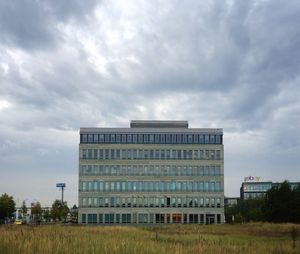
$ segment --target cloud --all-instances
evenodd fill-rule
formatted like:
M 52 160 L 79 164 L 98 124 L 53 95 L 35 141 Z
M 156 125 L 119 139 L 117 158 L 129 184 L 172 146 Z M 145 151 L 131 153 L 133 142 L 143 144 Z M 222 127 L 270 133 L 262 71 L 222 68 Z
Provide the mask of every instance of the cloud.
M 77 177 L 78 127 L 97 126 L 128 127 L 130 119 L 188 119 L 191 127 L 224 127 L 225 147 L 225 178 L 227 183 L 234 179 L 234 184 L 226 185 L 227 195 L 237 195 L 240 183 L 245 175 L 262 173 L 264 178 L 284 179 L 281 166 L 285 168 L 286 175 L 297 180 L 297 157 L 300 151 L 298 130 L 300 126 L 299 117 L 300 109 L 299 86 L 300 33 L 298 29 L 300 5 L 297 1 L 240 1 L 125 1 L 57 1 L 0 1 L 0 157 L 1 171 L 8 170 L 19 172 L 23 170 L 36 174 L 36 180 L 56 170 L 73 179 Z M 0 192 L 11 190 L 1 182 Z M 76 187 L 72 191 L 76 195 Z

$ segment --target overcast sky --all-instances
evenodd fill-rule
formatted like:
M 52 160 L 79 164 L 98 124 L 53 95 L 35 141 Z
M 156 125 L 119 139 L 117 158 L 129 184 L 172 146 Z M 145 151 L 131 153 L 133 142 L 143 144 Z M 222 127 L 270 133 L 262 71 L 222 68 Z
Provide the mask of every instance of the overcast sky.
M 263 180 L 281 181 L 285 180 L 300 181 L 300 98 L 300 2 L 296 0 L 218 1 L 181 1 L 150 1 L 38 0 L 2 0 L 0 4 L 0 194 L 6 192 L 14 197 L 18 205 L 25 199 L 40 201 L 43 206 L 50 205 L 61 194 L 55 186 L 56 182 L 67 182 L 65 196 L 69 205 L 77 204 L 78 188 L 78 148 L 80 127 L 129 127 L 130 119 L 188 120 L 191 128 L 216 127 L 224 129 L 225 164 L 225 196 L 238 196 L 241 183 L 244 177 L 250 175 L 261 176 Z

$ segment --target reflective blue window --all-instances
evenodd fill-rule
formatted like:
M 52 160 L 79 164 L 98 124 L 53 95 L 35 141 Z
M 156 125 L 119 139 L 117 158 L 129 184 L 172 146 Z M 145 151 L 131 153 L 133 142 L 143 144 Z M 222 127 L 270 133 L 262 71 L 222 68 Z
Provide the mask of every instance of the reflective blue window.
M 121 136 L 122 135 L 118 134 L 116 136 L 116 143 L 119 144 L 121 143 Z
M 188 135 L 188 144 L 192 144 L 193 142 L 193 135 Z
M 170 182 L 166 182 L 166 187 L 165 189 L 168 193 L 170 190 Z
M 199 135 L 199 144 L 204 144 L 204 135 Z
M 149 137 L 149 142 L 150 144 L 154 144 L 154 134 L 150 134 Z
M 187 190 L 187 183 L 185 180 L 182 184 L 182 189 L 185 193 Z
M 140 134 L 138 136 L 138 142 L 139 144 L 143 144 L 143 136 L 144 135 Z
M 98 143 L 98 134 L 94 134 L 94 143 Z
M 132 136 L 133 135 L 129 134 L 127 136 L 127 143 L 131 144 L 132 142 Z
M 174 144 L 176 144 L 176 134 L 172 134 L 171 139 L 172 139 L 171 143 Z
M 159 134 L 155 134 L 155 144 L 159 144 L 160 142 L 160 135 Z
M 171 188 L 173 192 L 176 190 L 176 185 L 175 181 L 172 181 L 171 187 L 172 186 Z
M 130 192 L 131 192 L 131 182 L 129 180 L 127 183 L 127 191 Z
M 159 150 L 157 148 L 155 151 L 155 159 L 158 160 L 159 158 Z
M 170 134 L 166 134 L 166 144 L 170 144 L 171 142 L 171 135 Z
M 204 183 L 201 181 L 199 184 L 199 191 L 202 192 L 204 191 Z
M 88 143 L 93 143 L 93 134 L 88 134 Z
M 221 140 L 220 135 L 216 135 L 216 144 L 221 144 Z
M 181 144 L 182 142 L 182 135 L 181 134 L 177 134 L 177 144 Z
M 198 144 L 199 142 L 198 136 L 199 138 L 199 136 L 195 134 L 194 136 L 193 134 L 193 142 L 194 144 Z
M 192 192 L 193 190 L 193 182 L 189 182 L 189 186 L 188 191 Z
M 187 140 L 188 142 L 187 138 L 188 140 L 187 135 L 184 134 L 183 136 L 182 134 L 183 138 L 182 143 L 185 144 L 187 144 Z
M 150 191 L 149 190 L 148 183 L 148 181 L 145 181 L 144 184 L 145 193 L 146 192 Z
M 209 182 L 207 180 L 205 183 L 205 191 L 208 192 L 209 190 Z
M 130 160 L 131 160 L 131 149 L 128 149 L 127 152 L 127 159 Z
M 126 134 L 122 134 L 121 139 L 122 137 L 122 143 L 125 144 L 126 142 Z
M 169 161 L 170 157 L 170 150 L 166 150 L 166 159 L 168 159 Z
M 215 192 L 215 182 L 211 182 L 211 190 L 210 188 L 211 192 Z
M 136 192 L 137 190 L 137 184 L 134 180 L 132 183 L 132 188 L 133 192 Z
M 153 160 L 154 158 L 154 150 L 152 148 L 150 151 L 150 159 Z
M 146 148 L 144 151 L 144 159 L 147 160 L 149 158 L 148 151 Z
M 182 155 L 181 150 L 177 150 L 177 159 L 181 160 L 182 156 L 181 157 L 181 153 Z
M 165 158 L 165 151 L 163 150 L 161 150 L 161 159 L 164 160 Z
M 121 191 L 124 192 L 126 191 L 126 183 L 127 182 L 123 181 L 121 187 Z
M 116 139 L 115 141 L 115 134 L 111 134 L 110 137 L 110 139 L 111 143 L 115 143 Z
M 137 144 L 137 134 L 133 134 L 132 137 L 133 142 L 131 143 L 136 144 Z
M 110 142 L 110 138 L 109 134 L 105 134 L 105 143 L 109 143 Z
M 194 183 L 194 192 L 197 192 L 198 190 L 198 182 L 196 180 Z
M 155 191 L 157 192 L 161 191 L 159 189 L 159 182 L 157 180 L 155 183 Z
M 160 141 L 161 144 L 165 144 L 165 138 L 166 140 L 165 135 L 166 134 L 162 134 L 160 135 L 161 137 L 161 141 L 160 139 L 161 143 Z
M 153 181 L 150 181 L 149 184 L 149 191 L 152 192 L 154 191 L 154 185 Z
M 210 144 L 215 144 L 215 135 L 210 135 Z
M 205 144 L 209 144 L 209 135 L 205 135 Z
M 177 184 L 177 191 L 179 191 L 179 193 L 182 189 L 182 185 L 180 181 L 178 181 Z
M 148 144 L 149 142 L 149 135 L 148 134 L 144 134 L 144 144 Z
M 82 141 L 83 143 L 87 143 L 88 139 L 87 141 L 87 134 L 83 134 L 82 137 Z

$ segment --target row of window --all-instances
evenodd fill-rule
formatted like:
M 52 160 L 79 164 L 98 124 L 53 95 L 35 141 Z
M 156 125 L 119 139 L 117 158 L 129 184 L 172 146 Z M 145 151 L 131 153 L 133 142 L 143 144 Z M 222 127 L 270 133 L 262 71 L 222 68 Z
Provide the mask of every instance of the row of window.
M 272 185 L 270 184 L 254 184 L 256 185 L 248 184 L 244 184 L 243 189 L 244 187 L 244 191 L 259 191 L 266 192 L 272 188 Z
M 97 143 L 104 144 L 222 144 L 222 135 L 217 135 L 213 134 L 209 135 L 193 134 L 80 134 L 80 143 L 95 144 L 99 144 Z
M 111 149 L 105 148 L 103 149 L 82 149 L 81 159 L 100 160 L 221 160 L 221 150 L 201 150 L 196 149 L 192 150 L 180 149 Z
M 168 214 L 155 213 L 157 214 L 151 213 L 124 213 L 120 214 L 118 213 L 114 214 L 114 213 L 96 214 L 81 214 L 81 223 L 92 223 L 97 224 L 95 223 L 104 224 L 102 223 L 109 224 L 120 223 L 124 224 L 137 223 L 148 223 L 152 224 L 167 223 L 179 223 L 212 224 L 216 223 L 219 224 L 221 223 L 221 214 L 198 214 L 192 213 L 188 214 L 176 213 Z
M 81 175 L 111 176 L 221 176 L 222 174 L 220 165 L 191 166 L 163 165 L 128 165 L 81 165 L 80 172 Z
M 83 197 L 82 200 L 81 207 L 112 207 L 110 208 L 119 207 L 154 207 L 158 208 L 171 207 L 184 208 L 188 207 L 191 208 L 204 207 L 221 208 L 221 198 L 209 197 L 203 198 L 205 197 L 126 197 L 101 197 L 97 198 L 87 197 Z
M 220 181 L 158 181 L 98 181 L 81 181 L 80 184 L 80 190 L 84 192 L 88 191 L 91 192 L 152 192 L 218 192 L 223 191 Z

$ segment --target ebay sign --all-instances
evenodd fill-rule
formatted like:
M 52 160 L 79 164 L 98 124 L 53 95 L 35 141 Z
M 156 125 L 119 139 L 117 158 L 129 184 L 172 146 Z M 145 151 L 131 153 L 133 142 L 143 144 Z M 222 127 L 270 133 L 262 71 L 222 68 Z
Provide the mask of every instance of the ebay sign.
M 259 182 L 261 179 L 261 177 L 255 176 L 248 176 L 244 178 L 244 182 Z

